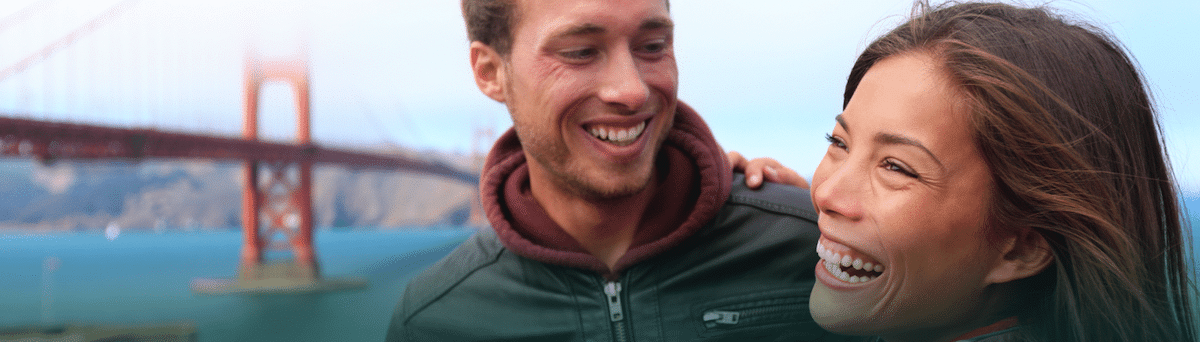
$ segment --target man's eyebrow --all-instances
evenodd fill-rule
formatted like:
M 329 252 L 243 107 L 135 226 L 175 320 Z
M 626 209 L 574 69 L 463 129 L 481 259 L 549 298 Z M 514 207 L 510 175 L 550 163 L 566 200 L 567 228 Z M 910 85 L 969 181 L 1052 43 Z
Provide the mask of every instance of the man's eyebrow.
M 560 37 L 583 35 L 592 35 L 606 33 L 607 29 L 600 25 L 589 23 L 585 23 L 564 29 L 560 33 L 553 35 Z M 646 31 L 664 29 L 673 29 L 674 23 L 668 18 L 659 17 L 648 19 L 639 26 L 639 30 Z
M 668 18 L 662 17 L 658 17 L 649 19 L 643 22 L 639 28 L 643 31 L 662 29 L 673 29 L 674 25 L 673 21 Z
M 604 27 L 594 24 L 589 23 L 585 23 L 567 28 L 554 36 L 565 37 L 563 36 L 586 35 L 601 34 L 606 32 L 606 29 Z
M 916 147 L 920 149 L 930 156 L 940 168 L 945 168 L 944 164 L 927 148 L 917 140 L 901 135 L 886 133 L 877 133 L 874 140 L 878 143 L 888 145 L 906 145 Z

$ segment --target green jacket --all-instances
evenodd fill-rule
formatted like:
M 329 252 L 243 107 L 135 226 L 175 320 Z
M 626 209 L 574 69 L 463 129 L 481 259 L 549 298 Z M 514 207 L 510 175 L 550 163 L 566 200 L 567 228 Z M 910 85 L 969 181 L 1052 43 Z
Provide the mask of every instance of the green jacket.
M 624 270 L 613 283 L 593 271 L 548 264 L 521 257 L 506 249 L 491 230 L 481 231 L 435 265 L 411 281 L 397 307 L 388 332 L 388 341 L 814 341 L 840 341 L 846 338 L 827 333 L 813 322 L 807 304 L 814 278 L 815 246 L 819 233 L 808 191 L 776 184 L 766 184 L 758 191 L 745 188 L 743 175 L 734 176 L 731 195 L 714 219 L 679 245 Z

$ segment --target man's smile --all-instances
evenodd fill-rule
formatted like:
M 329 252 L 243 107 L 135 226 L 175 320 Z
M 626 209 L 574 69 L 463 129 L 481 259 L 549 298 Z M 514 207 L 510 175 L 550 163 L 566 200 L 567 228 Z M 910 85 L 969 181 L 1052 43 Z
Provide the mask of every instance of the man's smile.
M 633 127 L 623 127 L 601 124 L 589 125 L 585 128 L 593 137 L 613 144 L 619 146 L 626 146 L 632 143 L 643 134 L 647 121 L 642 121 Z

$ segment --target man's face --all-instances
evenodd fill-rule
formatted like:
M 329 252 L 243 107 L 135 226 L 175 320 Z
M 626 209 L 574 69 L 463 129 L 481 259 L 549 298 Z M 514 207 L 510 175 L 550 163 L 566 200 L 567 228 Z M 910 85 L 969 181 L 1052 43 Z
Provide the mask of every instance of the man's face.
M 673 26 L 664 0 L 519 0 L 519 21 L 513 28 L 513 45 L 510 55 L 502 60 L 502 70 L 498 78 L 503 96 L 526 154 L 534 161 L 529 164 L 531 177 L 541 177 L 562 190 L 587 199 L 613 199 L 635 194 L 646 187 L 652 174 L 656 154 L 672 125 L 676 106 L 677 70 L 673 52 Z

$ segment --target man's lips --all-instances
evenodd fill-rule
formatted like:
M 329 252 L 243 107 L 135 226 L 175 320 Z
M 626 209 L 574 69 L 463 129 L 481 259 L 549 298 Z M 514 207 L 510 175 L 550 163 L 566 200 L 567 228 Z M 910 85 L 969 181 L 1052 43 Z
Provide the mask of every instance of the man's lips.
M 583 130 L 598 140 L 617 146 L 627 146 L 638 140 L 642 136 L 653 117 L 653 113 L 631 116 L 590 120 L 582 125 Z
M 593 137 L 620 146 L 626 146 L 634 142 L 644 132 L 647 122 L 643 121 L 633 127 L 622 127 L 606 125 L 593 125 L 585 128 Z

